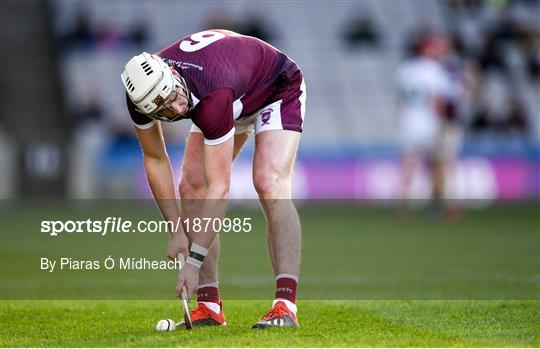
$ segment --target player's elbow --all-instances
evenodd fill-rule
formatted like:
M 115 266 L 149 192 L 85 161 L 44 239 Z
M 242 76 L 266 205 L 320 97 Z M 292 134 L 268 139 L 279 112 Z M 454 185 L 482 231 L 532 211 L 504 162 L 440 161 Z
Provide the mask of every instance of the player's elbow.
M 143 154 L 143 158 L 145 165 L 158 164 L 165 163 L 169 161 L 168 156 L 166 152 L 158 153 L 148 153 L 144 152 Z

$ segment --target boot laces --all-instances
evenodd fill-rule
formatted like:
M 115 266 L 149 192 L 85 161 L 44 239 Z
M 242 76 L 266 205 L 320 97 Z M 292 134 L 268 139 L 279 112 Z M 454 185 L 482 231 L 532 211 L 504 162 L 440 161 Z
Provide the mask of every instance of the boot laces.
M 193 309 L 191 313 L 192 317 L 199 318 L 206 318 L 211 317 L 212 314 L 211 314 L 209 309 L 203 304 L 199 303 L 197 307 L 194 309 Z
M 286 313 L 282 304 L 278 304 L 278 305 L 269 310 L 267 314 L 265 315 L 263 319 L 266 320 L 268 320 L 277 317 L 282 318 L 284 313 Z

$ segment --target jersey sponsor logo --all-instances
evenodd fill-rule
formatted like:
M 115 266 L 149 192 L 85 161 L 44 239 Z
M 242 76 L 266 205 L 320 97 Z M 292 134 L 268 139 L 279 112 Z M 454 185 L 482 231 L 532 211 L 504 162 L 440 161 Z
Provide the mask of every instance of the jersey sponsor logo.
M 162 59 L 170 66 L 174 66 L 173 65 L 178 68 L 184 70 L 191 68 L 198 69 L 196 70 L 202 71 L 205 69 L 201 66 L 193 63 L 173 60 L 174 59 L 164 58 L 166 59 Z
M 204 68 L 202 66 L 192 63 L 184 62 L 180 62 L 180 67 L 181 69 L 185 69 L 194 68 L 200 70 L 198 71 L 202 71 Z
M 262 122 L 261 126 L 265 125 L 269 125 L 269 123 L 273 110 L 272 108 L 268 108 L 260 112 Z

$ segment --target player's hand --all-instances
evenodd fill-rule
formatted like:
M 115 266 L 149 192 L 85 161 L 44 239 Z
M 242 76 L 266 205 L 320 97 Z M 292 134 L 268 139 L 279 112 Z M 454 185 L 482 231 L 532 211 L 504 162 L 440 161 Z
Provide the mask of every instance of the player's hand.
M 182 290 L 183 286 L 186 286 L 188 299 L 190 299 L 195 292 L 198 286 L 199 278 L 199 269 L 196 268 L 189 264 L 186 264 L 180 271 L 176 287 L 176 296 L 180 297 Z
M 182 253 L 185 257 L 189 255 L 188 248 L 189 243 L 186 234 L 182 232 L 179 232 L 172 234 L 169 240 L 167 248 L 167 257 L 172 260 L 175 260 L 178 254 L 178 253 Z

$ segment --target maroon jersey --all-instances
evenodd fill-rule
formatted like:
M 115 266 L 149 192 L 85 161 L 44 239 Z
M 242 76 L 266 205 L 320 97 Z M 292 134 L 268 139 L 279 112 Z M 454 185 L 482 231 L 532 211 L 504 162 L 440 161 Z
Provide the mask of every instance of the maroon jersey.
M 216 140 L 231 132 L 234 120 L 247 116 L 273 101 L 272 96 L 282 83 L 299 75 L 299 69 L 295 63 L 284 54 L 272 46 L 256 38 L 242 35 L 230 31 L 217 29 L 186 36 L 157 53 L 169 65 L 174 67 L 184 78 L 193 98 L 194 107 L 188 115 L 196 126 L 200 128 L 207 140 Z M 152 119 L 136 111 L 133 104 L 128 98 L 128 105 L 131 116 L 136 125 L 143 126 L 150 123 Z

